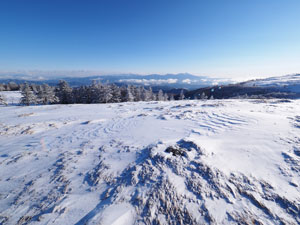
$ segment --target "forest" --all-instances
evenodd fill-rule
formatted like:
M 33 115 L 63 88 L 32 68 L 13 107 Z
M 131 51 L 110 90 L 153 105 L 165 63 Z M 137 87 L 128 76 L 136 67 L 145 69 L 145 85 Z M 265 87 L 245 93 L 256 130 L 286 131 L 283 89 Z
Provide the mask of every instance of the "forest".
M 131 85 L 123 86 L 118 86 L 114 84 L 103 84 L 100 82 L 94 81 L 91 85 L 87 85 L 78 87 L 71 87 L 65 80 L 60 80 L 57 86 L 50 86 L 47 84 L 40 85 L 27 83 L 21 84 L 17 84 L 12 82 L 7 84 L 1 84 L 0 89 L 2 91 L 13 91 L 20 90 L 22 95 L 20 102 L 21 105 L 37 105 L 60 104 L 84 104 L 107 103 L 131 102 L 146 101 L 169 101 L 175 100 L 173 94 L 164 93 L 161 89 L 156 93 L 152 91 L 151 87 L 146 88 L 143 86 L 135 86 Z M 184 99 L 183 90 L 177 98 L 178 99 Z M 0 103 L 5 104 L 5 98 L 0 96 Z

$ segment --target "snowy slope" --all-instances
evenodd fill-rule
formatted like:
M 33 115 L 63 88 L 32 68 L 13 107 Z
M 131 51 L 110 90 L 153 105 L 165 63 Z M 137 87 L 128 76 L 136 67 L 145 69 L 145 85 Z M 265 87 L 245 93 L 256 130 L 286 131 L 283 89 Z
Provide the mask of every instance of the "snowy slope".
M 0 224 L 174 224 L 255 224 L 295 224 L 300 223 L 300 100 L 289 101 L 271 100 L 265 101 L 241 100 L 150 102 L 88 105 L 56 105 L 23 107 L 19 106 L 0 106 Z
M 300 74 L 297 74 L 293 75 L 289 75 L 276 77 L 272 77 L 264 79 L 253 80 L 249 81 L 243 83 L 244 86 L 248 86 L 265 87 L 274 87 L 278 88 L 283 91 L 290 91 L 298 93 L 300 93 Z
M 4 97 L 5 101 L 8 105 L 18 105 L 22 96 L 20 91 L 2 91 L 1 90 L 0 95 Z

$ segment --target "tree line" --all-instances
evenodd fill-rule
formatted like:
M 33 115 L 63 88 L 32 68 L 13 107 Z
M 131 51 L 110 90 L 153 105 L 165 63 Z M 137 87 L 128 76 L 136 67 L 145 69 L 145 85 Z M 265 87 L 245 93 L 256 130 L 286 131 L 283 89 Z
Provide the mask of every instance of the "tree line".
M 65 80 L 61 80 L 57 86 L 53 87 L 46 84 L 40 85 L 30 84 L 26 83 L 20 86 L 22 96 L 21 99 L 20 104 L 24 105 L 49 104 L 81 104 L 104 103 L 132 102 L 143 101 L 165 101 L 174 100 L 173 94 L 169 94 L 165 93 L 160 89 L 156 94 L 152 91 L 151 87 L 145 88 L 142 86 L 134 86 L 130 85 L 126 86 L 118 86 L 114 84 L 103 84 L 99 82 L 94 81 L 91 85 L 85 86 L 75 87 L 71 88 Z M 182 92 L 181 99 L 185 98 L 184 97 Z
M 6 84 L 0 83 L 0 91 L 16 91 L 20 90 L 20 89 L 22 85 L 16 83 L 12 81 L 11 81 Z

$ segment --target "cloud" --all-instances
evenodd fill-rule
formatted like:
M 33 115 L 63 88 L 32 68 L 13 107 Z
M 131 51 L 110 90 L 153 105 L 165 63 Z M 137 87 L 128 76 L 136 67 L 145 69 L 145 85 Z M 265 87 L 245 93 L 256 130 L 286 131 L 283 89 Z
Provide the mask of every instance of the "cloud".
M 165 84 L 172 84 L 177 83 L 178 79 L 157 79 L 159 80 L 151 79 L 147 80 L 149 79 L 122 79 L 120 80 L 119 81 L 119 82 L 128 83 L 133 83 L 147 85 L 152 85 L 156 84 L 154 85 Z
M 191 80 L 190 79 L 189 79 L 182 80 L 182 83 L 185 83 L 190 84 L 191 82 Z

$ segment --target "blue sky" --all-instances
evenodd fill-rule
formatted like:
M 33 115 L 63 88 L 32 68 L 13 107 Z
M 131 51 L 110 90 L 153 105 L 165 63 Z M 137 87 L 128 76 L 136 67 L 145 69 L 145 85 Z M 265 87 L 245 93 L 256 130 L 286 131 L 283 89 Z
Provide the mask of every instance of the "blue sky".
M 95 1 L 87 0 L 83 1 L 47 0 L 2 0 L 0 4 L 0 71 L 35 70 L 51 71 L 56 70 L 89 70 L 101 73 L 176 73 L 185 72 L 216 77 L 229 77 L 238 79 L 295 73 L 300 73 L 300 0 L 212 0 L 208 1 L 194 0 L 172 0 L 168 1 L 160 0 L 102 0 Z

